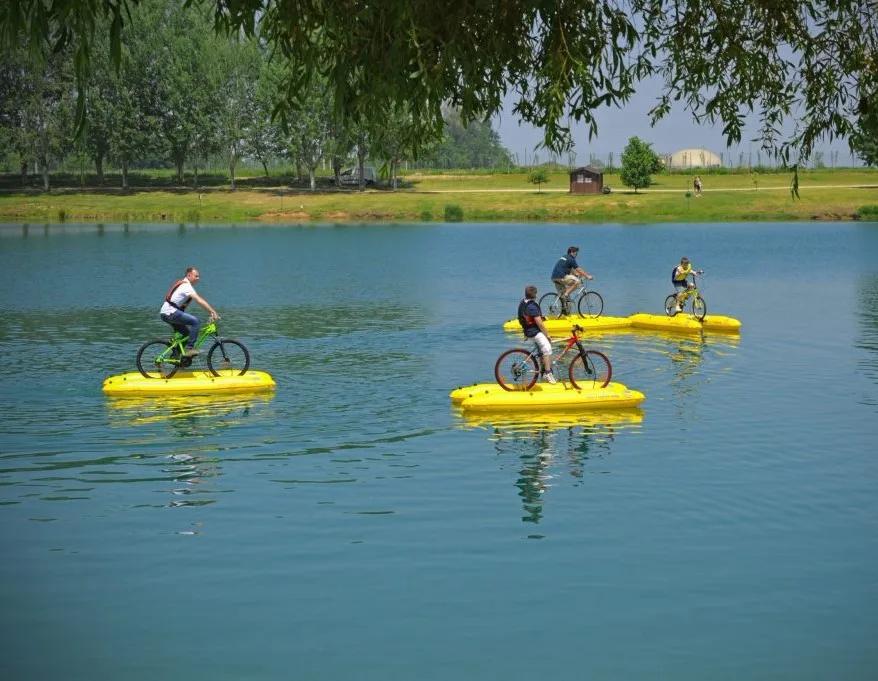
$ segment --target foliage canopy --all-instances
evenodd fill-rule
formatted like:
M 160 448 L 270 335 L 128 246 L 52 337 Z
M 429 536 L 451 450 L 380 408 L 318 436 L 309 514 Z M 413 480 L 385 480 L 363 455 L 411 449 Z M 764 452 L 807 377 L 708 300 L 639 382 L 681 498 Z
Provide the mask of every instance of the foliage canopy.
M 746 115 L 754 113 L 760 118 L 759 142 L 789 164 L 807 158 L 820 138 L 851 135 L 865 93 L 875 92 L 878 81 L 878 17 L 873 0 L 471 0 L 465 3 L 438 3 L 434 0 L 385 0 L 377 3 L 341 0 L 185 0 L 211 8 L 216 31 L 237 35 L 258 36 L 292 67 L 280 86 L 285 106 L 294 109 L 316 81 L 329 82 L 337 114 L 346 120 L 368 122 L 389 106 L 403 107 L 411 116 L 413 138 L 436 138 L 441 130 L 443 104 L 459 109 L 464 121 L 483 120 L 500 109 L 505 97 L 512 97 L 517 117 L 544 130 L 546 146 L 560 152 L 570 144 L 571 124 L 585 124 L 591 137 L 596 131 L 595 109 L 625 104 L 643 78 L 660 77 L 665 91 L 650 114 L 653 122 L 668 114 L 673 103 L 680 102 L 697 120 L 721 124 L 729 145 L 740 141 Z M 129 12 L 141 0 L 6 0 L 0 7 L 0 39 L 7 50 L 23 41 L 33 50 L 44 53 L 69 45 L 80 81 L 86 79 L 97 27 L 109 33 L 109 53 L 118 62 Z M 795 132 L 783 138 L 782 123 L 795 120 Z

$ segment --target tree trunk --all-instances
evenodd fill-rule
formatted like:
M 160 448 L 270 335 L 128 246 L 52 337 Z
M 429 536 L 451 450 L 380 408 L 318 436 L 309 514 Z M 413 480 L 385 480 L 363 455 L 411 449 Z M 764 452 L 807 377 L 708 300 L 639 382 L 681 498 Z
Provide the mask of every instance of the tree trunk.
M 316 191 L 316 175 L 315 168 L 311 168 L 309 167 L 308 171 L 309 173 L 310 187 L 312 191 Z
M 231 190 L 236 190 L 235 175 L 235 169 L 237 160 L 237 156 L 236 152 L 233 147 L 230 151 L 229 162 L 230 178 L 230 182 Z
M 262 164 L 264 169 L 265 177 L 269 177 L 269 172 L 266 161 L 264 159 L 260 159 L 261 164 Z
M 196 162 L 193 166 L 194 179 L 193 183 L 193 187 L 198 188 L 198 184 L 199 180 L 198 175 L 198 166 Z
M 44 191 L 49 193 L 50 189 L 48 164 L 43 162 L 43 171 L 42 169 L 43 183 Z
M 28 165 L 27 161 L 23 160 L 20 163 L 20 168 L 21 186 L 24 187 L 27 185 Z
M 101 151 L 95 154 L 94 159 L 96 170 L 97 177 L 97 181 L 100 186 L 104 185 L 104 178 L 103 159 L 104 155 Z
M 122 165 L 122 187 L 123 191 L 128 191 L 128 162 L 123 160 Z
M 364 136 L 362 134 L 359 136 L 357 149 L 358 153 L 359 181 L 359 191 L 364 191 L 365 187 L 365 176 L 364 169 L 365 165 L 366 149 Z

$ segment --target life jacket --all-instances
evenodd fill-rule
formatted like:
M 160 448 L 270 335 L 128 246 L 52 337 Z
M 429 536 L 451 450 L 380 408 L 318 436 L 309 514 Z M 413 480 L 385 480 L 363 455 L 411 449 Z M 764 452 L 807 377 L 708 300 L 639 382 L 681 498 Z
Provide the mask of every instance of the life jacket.
M 191 297 L 187 298 L 183 303 L 182 306 L 175 304 L 171 299 L 176 290 L 184 283 L 188 281 L 188 280 L 184 278 L 177 281 L 173 284 L 166 297 L 165 301 L 173 307 L 183 312 L 188 305 L 191 300 Z
M 682 267 L 681 265 L 677 265 L 672 269 L 671 278 L 671 283 L 677 283 L 685 281 L 688 275 L 692 273 L 692 267 L 691 263 L 688 263 L 685 269 L 682 270 L 682 274 L 683 276 L 679 279 L 675 278 L 678 267 Z
M 528 331 L 532 331 L 534 329 L 539 330 L 539 327 L 536 323 L 534 316 L 525 314 L 525 308 L 528 303 L 536 301 L 525 298 L 520 301 L 518 308 L 518 320 L 526 336 L 529 336 Z

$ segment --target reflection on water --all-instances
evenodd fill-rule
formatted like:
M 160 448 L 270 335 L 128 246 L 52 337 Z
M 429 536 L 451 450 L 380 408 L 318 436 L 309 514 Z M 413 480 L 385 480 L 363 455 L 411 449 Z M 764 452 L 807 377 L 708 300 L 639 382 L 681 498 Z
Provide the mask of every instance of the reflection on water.
M 275 394 L 269 393 L 247 393 L 228 395 L 169 396 L 163 397 L 110 397 L 106 402 L 110 418 L 109 425 L 121 428 L 156 423 L 164 423 L 178 431 L 181 436 L 198 435 L 199 425 L 203 423 L 214 433 L 219 428 L 232 426 L 242 422 L 249 416 L 252 408 L 270 403 Z
M 543 496 L 553 484 L 552 480 L 561 474 L 572 477 L 574 486 L 581 485 L 589 463 L 608 455 L 615 437 L 626 432 L 637 432 L 640 428 L 645 413 L 640 409 L 627 409 L 612 411 L 600 411 L 474 414 L 464 410 L 455 409 L 456 427 L 467 429 L 483 429 L 487 432 L 497 454 L 507 459 L 517 457 L 517 477 L 515 482 L 523 509 L 522 522 L 537 524 L 543 519 Z M 531 538 L 542 538 L 540 534 L 531 534 Z
M 858 308 L 858 314 L 860 330 L 860 338 L 856 341 L 855 346 L 870 353 L 858 361 L 858 365 L 865 375 L 874 381 L 878 383 L 878 275 L 872 274 L 862 277 L 859 283 Z M 878 402 L 872 401 L 872 406 L 878 406 Z M 865 397 L 866 403 L 870 404 L 869 398 Z

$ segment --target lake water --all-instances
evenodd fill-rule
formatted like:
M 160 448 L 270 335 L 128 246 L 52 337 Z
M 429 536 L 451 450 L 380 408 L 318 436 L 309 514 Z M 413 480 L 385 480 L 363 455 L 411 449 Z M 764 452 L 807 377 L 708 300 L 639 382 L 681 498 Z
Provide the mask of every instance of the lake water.
M 6 360 L 0 391 L 0 610 L 0 679 L 40 681 L 353 679 L 368 681 L 453 679 L 774 680 L 875 679 L 878 661 L 878 223 L 618 226 L 547 225 L 189 226 L 8 225 L 0 228 L 0 351 Z M 491 382 L 494 359 L 519 338 L 502 331 L 528 282 L 547 292 L 551 265 L 573 243 L 605 299 L 605 315 L 660 312 L 672 266 L 685 254 L 705 272 L 703 290 L 709 311 L 742 320 L 741 336 L 677 336 L 643 332 L 607 333 L 588 340 L 613 360 L 614 379 L 646 394 L 642 409 L 559 424 L 537 418 L 495 423 L 464 418 L 450 407 L 449 390 L 476 381 Z M 139 342 L 168 333 L 157 314 L 163 294 L 189 264 L 201 270 L 200 293 L 222 314 L 224 332 L 248 344 L 253 368 L 271 372 L 278 384 L 274 395 L 178 399 L 109 400 L 100 390 L 104 377 L 132 370 Z

